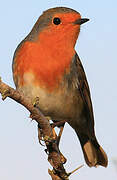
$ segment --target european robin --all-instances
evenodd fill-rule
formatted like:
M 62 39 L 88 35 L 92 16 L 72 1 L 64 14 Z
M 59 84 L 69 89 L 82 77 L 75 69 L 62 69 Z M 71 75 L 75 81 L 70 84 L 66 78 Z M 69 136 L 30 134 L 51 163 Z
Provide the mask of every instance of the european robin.
M 81 14 L 72 9 L 64 7 L 55 7 L 57 8 L 52 8 L 44 12 L 39 18 L 29 34 L 26 37 L 18 46 L 14 54 L 13 63 L 13 76 L 16 88 L 33 101 L 37 97 L 39 97 L 39 107 L 43 114 L 52 118 L 53 121 L 59 122 L 65 120 L 75 131 L 80 141 L 86 163 L 89 167 L 101 165 L 106 167 L 108 163 L 107 155 L 99 144 L 96 138 L 94 130 L 94 120 L 93 111 L 89 87 L 83 67 L 79 58 L 74 48 L 80 31 L 80 25 L 90 20 L 86 18 L 81 18 Z

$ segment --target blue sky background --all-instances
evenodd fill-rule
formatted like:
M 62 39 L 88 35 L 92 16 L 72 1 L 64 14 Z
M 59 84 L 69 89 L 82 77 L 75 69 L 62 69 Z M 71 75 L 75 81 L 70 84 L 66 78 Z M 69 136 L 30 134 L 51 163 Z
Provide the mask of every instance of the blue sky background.
M 91 18 L 89 22 L 82 26 L 80 36 L 77 42 L 76 49 L 81 59 L 85 69 L 88 79 L 91 91 L 95 117 L 95 123 L 96 135 L 100 143 L 108 154 L 109 162 L 108 168 L 89 168 L 85 165 L 79 172 L 75 173 L 71 176 L 71 180 L 95 180 L 101 179 L 111 180 L 109 179 L 117 180 L 117 172 L 112 160 L 117 157 L 117 93 L 117 27 L 117 0 L 100 0 L 96 1 L 90 0 L 86 1 L 66 0 L 43 0 L 42 2 L 38 0 L 22 0 L 18 1 L 14 0 L 5 0 L 0 2 L 0 76 L 2 77 L 3 81 L 14 87 L 14 84 L 12 78 L 12 72 L 11 67 L 13 54 L 17 45 L 29 32 L 39 16 L 45 10 L 51 7 L 60 6 L 64 6 L 72 8 L 80 12 L 83 17 Z M 47 160 L 47 156 L 44 152 L 44 148 L 38 144 L 37 131 L 37 127 L 36 123 L 30 121 L 28 111 L 20 105 L 10 99 L 6 99 L 3 103 L 0 99 L 0 179 L 3 180 L 27 180 L 25 179 L 31 180 L 44 179 L 49 180 L 50 178 L 47 171 L 50 166 Z M 66 125 L 62 139 L 61 146 L 61 150 L 67 158 L 68 160 L 65 166 L 68 172 L 69 172 L 84 163 L 84 160 L 79 142 L 73 130 L 67 125 Z

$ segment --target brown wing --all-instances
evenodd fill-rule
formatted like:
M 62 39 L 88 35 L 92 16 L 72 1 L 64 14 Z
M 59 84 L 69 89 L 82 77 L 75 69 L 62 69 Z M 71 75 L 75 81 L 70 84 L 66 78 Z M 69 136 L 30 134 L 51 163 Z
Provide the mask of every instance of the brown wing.
M 94 121 L 92 104 L 91 99 L 90 92 L 88 84 L 84 70 L 80 60 L 77 54 L 76 53 L 75 61 L 77 69 L 78 83 L 78 89 L 84 103 L 84 107 L 85 111 L 84 110 L 84 115 L 87 121 L 87 126 L 85 130 L 86 131 L 79 132 L 76 128 L 76 132 L 79 138 L 83 151 L 86 163 L 91 167 L 93 166 L 97 167 L 99 165 L 106 167 L 108 163 L 108 159 L 106 154 L 102 148 L 99 144 L 95 136 L 94 127 Z
M 91 126 L 94 126 L 94 121 L 93 110 L 92 105 L 90 92 L 88 84 L 84 70 L 84 69 L 79 58 L 77 54 L 76 54 L 75 58 L 75 62 L 77 67 L 78 81 L 78 89 L 82 98 L 82 99 L 84 103 L 84 105 L 86 112 L 87 119 L 91 120 L 90 121 Z

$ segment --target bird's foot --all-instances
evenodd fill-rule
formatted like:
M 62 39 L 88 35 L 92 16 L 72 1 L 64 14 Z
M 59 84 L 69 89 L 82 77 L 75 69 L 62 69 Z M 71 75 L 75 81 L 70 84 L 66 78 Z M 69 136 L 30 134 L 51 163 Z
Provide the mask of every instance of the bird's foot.
M 44 136 L 41 128 L 39 122 L 38 125 L 38 135 L 39 143 L 44 146 L 42 143 L 44 140 L 46 144 L 46 145 L 56 140 L 56 134 L 54 129 L 52 129 L 53 134 L 53 138 L 47 137 L 49 136 Z M 51 119 L 51 118 L 47 116 L 46 117 L 48 121 Z
M 60 140 L 63 130 L 65 122 L 66 121 L 61 122 L 57 123 L 57 126 L 59 125 L 60 129 L 58 136 L 57 137 L 54 127 L 56 126 L 53 122 L 54 125 L 52 127 L 52 131 L 53 135 L 52 138 L 48 136 L 43 136 L 42 130 L 39 124 L 38 125 L 38 135 L 39 143 L 43 146 L 45 145 L 41 143 L 44 141 L 47 147 L 49 147 L 46 149 L 45 150 L 45 151 L 48 155 L 49 153 L 49 149 L 47 149 L 50 148 L 50 150 L 52 145 L 54 149 L 54 150 L 60 154 L 61 159 L 61 163 L 64 164 L 65 164 L 67 160 L 66 159 L 63 155 L 59 150 L 59 144 Z M 49 117 L 45 117 L 49 120 L 52 118 Z

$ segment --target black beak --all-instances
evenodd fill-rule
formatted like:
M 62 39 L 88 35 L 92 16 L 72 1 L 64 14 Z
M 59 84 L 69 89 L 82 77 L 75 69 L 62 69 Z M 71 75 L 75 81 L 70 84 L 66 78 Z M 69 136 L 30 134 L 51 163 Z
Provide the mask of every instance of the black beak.
M 81 25 L 82 24 L 90 20 L 87 18 L 81 18 L 83 19 L 78 19 L 73 23 L 76 24 Z

